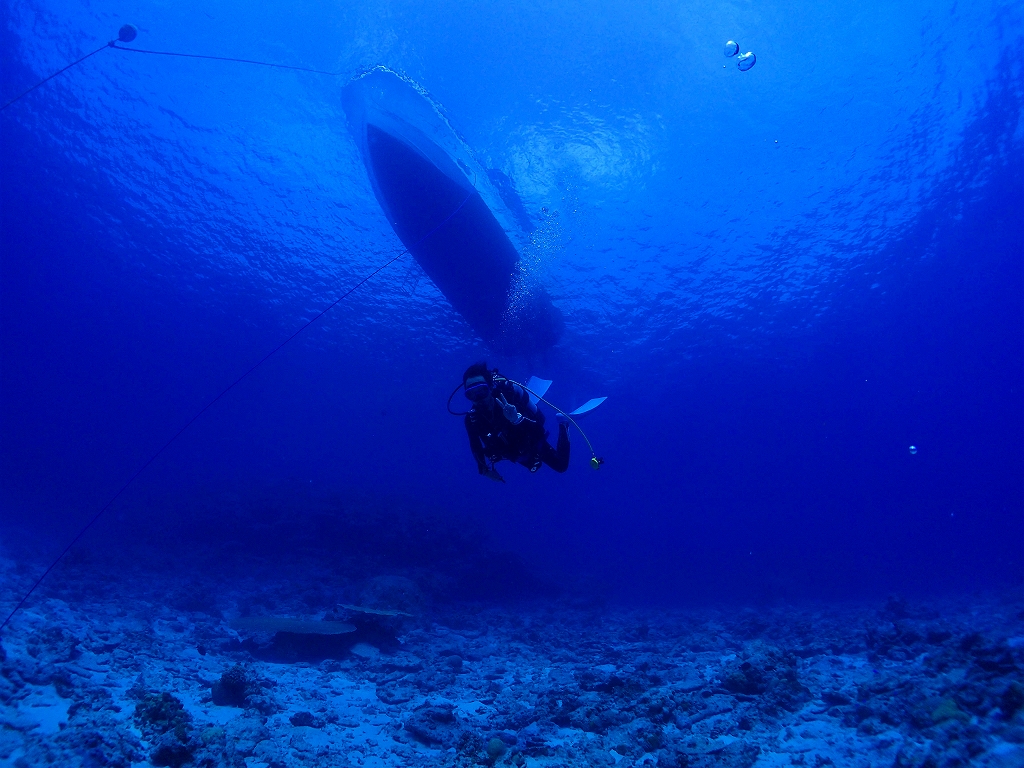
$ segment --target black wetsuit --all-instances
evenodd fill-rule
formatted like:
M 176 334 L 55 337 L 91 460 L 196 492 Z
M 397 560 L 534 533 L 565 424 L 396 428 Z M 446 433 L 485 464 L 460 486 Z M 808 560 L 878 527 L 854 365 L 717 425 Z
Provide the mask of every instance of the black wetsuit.
M 529 395 L 521 387 L 507 382 L 500 382 L 492 387 L 492 407 L 482 404 L 476 404 L 465 417 L 465 426 L 469 437 L 471 449 L 481 474 L 488 469 L 487 461 L 495 462 L 505 459 L 522 464 L 535 472 L 543 462 L 559 473 L 565 472 L 568 467 L 570 448 L 567 427 L 563 424 L 559 425 L 557 448 L 552 448 L 547 441 L 548 434 L 544 427 L 545 416 L 530 402 Z M 500 403 L 494 402 L 502 395 L 525 419 L 515 426 L 505 418 Z

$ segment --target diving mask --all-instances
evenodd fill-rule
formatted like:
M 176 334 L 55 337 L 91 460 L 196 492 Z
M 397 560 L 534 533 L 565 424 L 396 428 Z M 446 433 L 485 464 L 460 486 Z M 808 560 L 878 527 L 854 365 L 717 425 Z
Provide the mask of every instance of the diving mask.
M 490 394 L 490 387 L 486 380 L 481 377 L 474 377 L 466 382 L 464 386 L 465 390 L 465 396 L 470 400 L 474 402 L 480 402 Z

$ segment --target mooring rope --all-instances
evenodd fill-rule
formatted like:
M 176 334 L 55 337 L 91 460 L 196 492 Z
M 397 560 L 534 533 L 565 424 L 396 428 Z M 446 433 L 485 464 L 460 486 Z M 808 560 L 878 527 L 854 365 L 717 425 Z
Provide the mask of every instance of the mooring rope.
M 335 72 L 249 59 L 167 51 L 160 51 L 126 47 L 117 44 L 134 41 L 138 32 L 134 25 L 126 24 L 119 29 L 118 39 L 110 41 L 93 51 L 72 62 L 36 83 L 26 90 L 0 106 L 1 112 L 45 83 L 108 48 L 122 51 L 155 55 L 239 63 L 262 66 L 278 69 L 298 71 L 335 77 L 345 75 L 346 73 Z

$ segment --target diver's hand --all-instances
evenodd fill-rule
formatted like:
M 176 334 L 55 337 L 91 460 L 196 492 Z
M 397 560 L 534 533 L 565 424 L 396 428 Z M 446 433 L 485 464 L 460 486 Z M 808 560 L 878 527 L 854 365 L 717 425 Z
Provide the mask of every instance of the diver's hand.
M 504 415 L 507 420 L 514 425 L 517 425 L 524 420 L 524 416 L 519 413 L 518 412 L 514 404 L 508 403 L 503 395 L 499 395 L 496 399 L 502 409 Z
M 504 479 L 495 469 L 488 468 L 482 472 L 483 475 L 495 481 L 505 483 Z

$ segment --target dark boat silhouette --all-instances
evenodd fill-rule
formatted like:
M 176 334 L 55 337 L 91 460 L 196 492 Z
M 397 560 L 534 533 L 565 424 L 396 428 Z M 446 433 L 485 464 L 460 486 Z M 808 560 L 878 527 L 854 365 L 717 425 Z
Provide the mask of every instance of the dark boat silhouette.
M 521 278 L 520 255 L 499 217 L 514 222 L 514 214 L 502 199 L 501 190 L 495 188 L 488 173 L 478 164 L 434 103 L 413 83 L 384 68 L 376 68 L 350 83 L 344 91 L 343 102 L 352 133 L 358 145 L 375 195 L 395 233 L 452 306 L 493 350 L 504 353 L 531 355 L 551 347 L 558 340 L 563 322 L 546 291 L 536 286 L 529 289 Z

